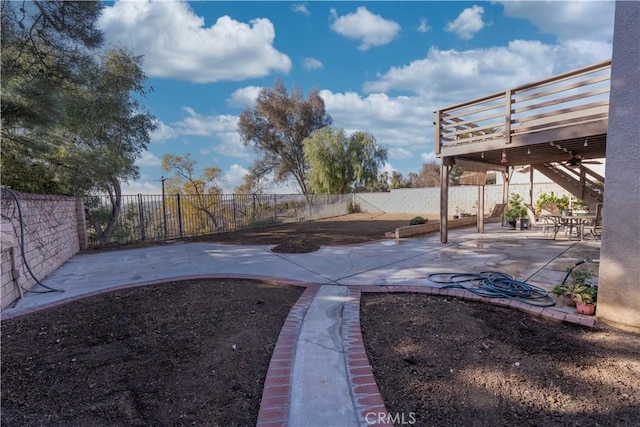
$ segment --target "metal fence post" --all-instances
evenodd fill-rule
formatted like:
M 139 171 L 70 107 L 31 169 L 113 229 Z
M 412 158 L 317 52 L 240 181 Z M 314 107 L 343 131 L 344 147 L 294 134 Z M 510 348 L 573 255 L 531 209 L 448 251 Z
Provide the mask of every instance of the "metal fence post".
M 233 211 L 232 209 L 233 221 L 233 229 L 236 230 L 238 229 L 237 225 L 236 208 L 236 196 L 235 194 L 236 193 L 232 194 L 232 205 Z
M 181 239 L 183 236 L 182 211 L 181 213 L 181 202 L 180 193 L 176 194 L 177 202 L 177 211 L 179 230 L 179 235 Z
M 141 239 L 143 242 L 146 238 L 145 231 L 145 226 L 144 215 L 143 206 L 142 195 L 138 193 L 138 199 L 139 217 L 140 227 Z
M 162 214 L 163 220 L 164 234 L 164 238 L 167 239 L 167 217 L 166 213 L 165 194 L 165 183 L 166 179 L 163 175 L 161 178 L 162 190 Z

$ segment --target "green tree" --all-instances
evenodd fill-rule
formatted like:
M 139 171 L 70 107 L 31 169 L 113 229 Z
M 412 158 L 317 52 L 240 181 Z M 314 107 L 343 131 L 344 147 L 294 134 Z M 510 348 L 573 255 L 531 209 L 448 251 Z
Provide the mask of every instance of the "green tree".
M 297 86 L 290 95 L 281 79 L 276 81 L 273 89 L 265 88 L 261 91 L 257 99 L 255 108 L 245 110 L 240 114 L 238 129 L 245 146 L 252 145 L 260 157 L 251 169 L 259 176 L 266 176 L 273 174 L 274 182 L 281 183 L 293 178 L 304 195 L 308 194 L 307 181 L 308 165 L 304 155 L 303 142 L 316 130 L 331 124 L 331 118 L 325 111 L 325 105 L 317 89 L 312 90 L 306 100 Z
M 304 151 L 305 157 L 310 166 L 308 175 L 311 192 L 323 194 L 344 194 L 349 192 L 355 187 L 369 185 L 376 181 L 379 169 L 387 159 L 387 149 L 378 146 L 373 135 L 367 132 L 356 132 L 347 138 L 343 130 L 327 126 L 313 132 L 311 136 L 304 140 Z
M 147 91 L 141 57 L 135 57 L 123 50 L 112 50 L 101 54 L 97 49 L 102 44 L 102 35 L 95 25 L 103 7 L 100 2 L 41 1 L 22 2 L 2 1 L 2 136 L 3 146 L 1 164 L 3 183 L 21 191 L 82 195 L 92 192 L 107 192 L 110 196 L 109 219 L 103 221 L 89 209 L 86 213 L 100 240 L 108 239 L 121 209 L 120 181 L 137 178 L 138 170 L 134 163 L 149 141 L 149 134 L 156 126 L 154 118 L 143 109 L 137 99 Z
M 103 7 L 100 2 L 35 1 L 21 2 L 3 0 L 1 4 L 1 76 L 2 92 L 1 107 L 3 151 L 2 161 L 3 179 L 9 179 L 15 188 L 26 191 L 63 192 L 56 180 L 56 173 L 61 166 L 51 159 L 51 154 L 67 136 L 58 129 L 69 119 L 66 107 L 72 100 L 67 91 L 70 85 L 83 84 L 88 81 L 86 67 L 93 63 L 94 50 L 102 44 L 102 35 L 95 25 Z
M 90 82 L 82 86 L 72 85 L 69 89 L 74 100 L 66 109 L 71 118 L 62 131 L 70 142 L 59 144 L 54 154 L 57 164 L 64 165 L 60 170 L 59 179 L 67 188 L 69 193 L 83 195 L 92 192 L 106 192 L 111 198 L 111 216 L 103 229 L 91 215 L 91 210 L 86 213 L 101 240 L 108 240 L 120 213 L 122 196 L 121 182 L 138 178 L 139 172 L 135 162 L 150 141 L 150 134 L 156 127 L 155 118 L 143 109 L 136 96 L 147 94 L 145 85 L 146 77 L 142 69 L 142 57 L 135 57 L 123 50 L 110 50 L 88 71 L 92 71 Z
M 214 228 L 218 229 L 220 225 L 218 215 L 220 208 L 220 195 L 222 191 L 218 184 L 222 174 L 221 168 L 216 167 L 204 168 L 203 172 L 197 176 L 195 170 L 196 162 L 188 152 L 183 155 L 165 154 L 162 160 L 162 170 L 175 173 L 166 183 L 167 193 L 185 195 L 186 206 L 183 210 L 183 217 L 195 224 L 188 224 L 197 234 L 199 227 L 205 227 L 203 218 L 208 218 Z
M 411 182 L 409 179 L 405 179 L 401 173 L 397 171 L 392 171 L 390 188 L 392 189 L 407 188 L 411 187 Z

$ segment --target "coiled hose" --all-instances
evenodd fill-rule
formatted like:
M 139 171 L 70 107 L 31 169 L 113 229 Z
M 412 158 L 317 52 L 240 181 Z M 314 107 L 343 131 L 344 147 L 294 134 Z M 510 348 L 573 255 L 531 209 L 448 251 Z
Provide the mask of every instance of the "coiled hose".
M 481 297 L 494 298 L 507 298 L 525 302 L 529 304 L 544 307 L 549 307 L 555 305 L 555 301 L 546 290 L 515 279 L 511 276 L 505 273 L 494 271 L 485 271 L 487 272 L 473 273 L 445 272 L 429 274 L 428 279 L 433 282 L 440 284 L 444 284 L 443 288 L 448 288 L 463 289 Z
M 32 271 L 26 258 L 25 253 L 25 249 L 24 226 L 23 219 L 20 201 L 14 191 L 7 188 L 2 188 L 2 190 L 6 191 L 12 196 L 16 203 L 17 208 L 19 217 L 20 229 L 20 243 L 22 259 L 25 266 L 27 270 L 31 277 L 35 280 L 36 284 L 48 290 L 45 291 L 25 290 L 25 292 L 38 293 L 61 292 L 65 292 L 62 290 L 56 289 L 43 284 L 38 280 Z

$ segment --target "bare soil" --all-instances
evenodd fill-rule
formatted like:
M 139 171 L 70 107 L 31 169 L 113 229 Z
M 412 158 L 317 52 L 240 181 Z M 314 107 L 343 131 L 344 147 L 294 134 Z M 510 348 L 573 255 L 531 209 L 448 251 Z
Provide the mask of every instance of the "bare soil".
M 1 421 L 2 426 L 81 426 L 176 425 L 250 426 L 256 423 L 263 386 L 271 355 L 288 312 L 302 292 L 303 288 L 236 279 L 174 282 L 111 292 L 2 322 L 2 374 Z
M 385 403 L 391 414 L 404 414 L 405 421 L 415 419 L 418 426 L 640 426 L 640 336 L 605 327 L 594 331 L 572 326 L 549 323 L 513 310 L 450 298 L 410 294 L 363 294 L 361 305 L 361 321 L 365 345 Z
M 282 324 L 303 289 L 248 280 L 228 279 L 178 282 L 111 292 L 2 322 L 2 374 L 1 419 L 2 426 L 27 425 L 184 425 L 255 426 L 267 367 Z M 604 327 L 595 331 L 545 322 L 512 310 L 453 299 L 407 294 L 364 295 L 362 299 L 362 329 L 369 356 L 386 405 L 393 414 L 404 414 L 404 420 L 427 426 L 640 426 L 640 336 Z M 409 217 L 390 219 L 359 214 L 322 221 L 299 223 L 206 236 L 202 241 L 280 245 L 292 242 L 290 250 L 300 250 L 303 244 L 336 245 L 383 239 L 385 233 L 408 223 Z
M 236 244 L 273 245 L 272 251 L 280 253 L 305 253 L 318 250 L 322 246 L 333 246 L 355 244 L 384 239 L 386 233 L 395 231 L 396 228 L 409 225 L 409 221 L 417 215 L 410 214 L 362 213 L 356 213 L 327 219 L 312 221 L 287 223 L 276 225 L 190 237 L 164 242 L 154 241 L 138 242 L 123 244 L 113 244 L 89 249 L 88 252 L 133 248 L 182 242 L 202 242 Z

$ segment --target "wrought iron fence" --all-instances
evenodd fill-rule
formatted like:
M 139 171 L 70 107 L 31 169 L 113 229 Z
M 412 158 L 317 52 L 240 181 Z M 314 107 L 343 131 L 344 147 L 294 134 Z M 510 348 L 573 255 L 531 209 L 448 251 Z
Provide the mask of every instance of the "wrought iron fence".
M 126 243 L 149 240 L 167 240 L 185 237 L 232 231 L 247 228 L 289 222 L 319 219 L 342 215 L 348 212 L 348 206 L 352 201 L 352 195 L 324 195 L 306 196 L 298 194 L 254 194 L 183 195 L 179 194 L 165 195 L 122 195 L 119 206 L 107 195 L 91 195 L 84 199 L 87 222 L 88 244 L 93 247 L 114 243 Z

